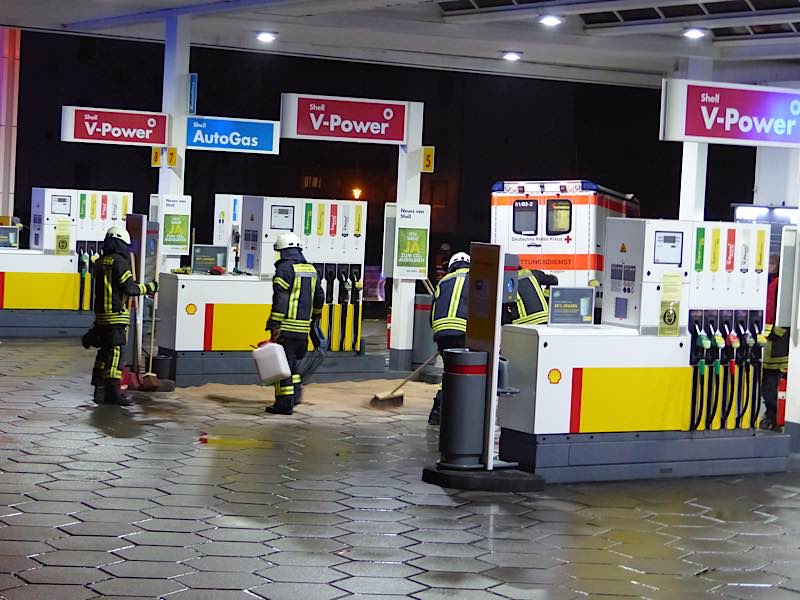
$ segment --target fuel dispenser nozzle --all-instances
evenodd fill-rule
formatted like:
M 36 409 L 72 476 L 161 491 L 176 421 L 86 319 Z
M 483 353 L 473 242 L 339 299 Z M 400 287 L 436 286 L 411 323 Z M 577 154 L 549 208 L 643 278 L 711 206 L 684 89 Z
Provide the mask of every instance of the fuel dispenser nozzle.
M 699 330 L 697 336 L 696 346 L 704 350 L 709 350 L 711 347 L 711 340 L 708 336 L 704 330 Z

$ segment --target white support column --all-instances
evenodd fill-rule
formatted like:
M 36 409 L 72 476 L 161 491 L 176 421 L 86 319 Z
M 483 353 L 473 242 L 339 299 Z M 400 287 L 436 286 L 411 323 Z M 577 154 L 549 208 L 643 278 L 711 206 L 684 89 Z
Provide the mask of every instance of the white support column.
M 390 370 L 410 370 L 412 361 L 413 327 L 416 281 L 394 279 L 392 290 L 392 319 L 390 345 Z M 397 190 L 397 202 L 398 206 L 419 204 L 420 194 L 422 159 L 422 140 L 424 103 L 410 103 L 408 119 L 408 145 L 399 147 Z
M 169 15 L 165 21 L 165 36 L 164 69 L 162 100 L 162 111 L 170 115 L 168 144 L 177 148 L 177 167 L 164 166 L 160 167 L 158 194 L 184 194 L 184 177 L 188 104 L 187 99 L 189 80 L 189 68 L 191 33 L 191 15 Z M 161 163 L 166 164 L 166 156 Z
M 682 220 L 704 220 L 708 147 L 707 143 L 683 142 L 679 212 L 678 218 Z M 713 61 L 701 58 L 692 58 L 681 62 L 679 69 L 680 76 L 688 79 L 709 81 L 713 79 Z
M 14 215 L 14 196 L 18 108 L 21 30 L 13 28 L 0 28 L 0 215 Z
M 708 147 L 707 143 L 683 142 L 679 211 L 678 219 L 685 220 L 703 221 L 704 217 Z

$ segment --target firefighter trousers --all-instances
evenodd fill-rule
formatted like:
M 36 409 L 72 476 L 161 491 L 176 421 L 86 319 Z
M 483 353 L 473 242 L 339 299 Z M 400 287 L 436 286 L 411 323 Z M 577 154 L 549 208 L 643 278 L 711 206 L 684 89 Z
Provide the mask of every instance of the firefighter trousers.
M 124 365 L 124 351 L 127 341 L 127 327 L 123 325 L 112 325 L 114 326 L 97 327 L 96 331 L 100 346 L 98 350 L 92 376 L 92 385 L 100 385 L 107 380 L 118 381 L 122 378 L 122 369 Z
M 279 408 L 290 409 L 295 405 L 300 403 L 302 391 L 302 383 L 300 374 L 298 372 L 299 363 L 306 354 L 308 341 L 306 337 L 287 337 L 285 333 L 279 338 L 278 343 L 282 345 L 284 349 L 291 373 L 291 377 L 281 380 L 275 384 L 275 392 L 276 404 Z

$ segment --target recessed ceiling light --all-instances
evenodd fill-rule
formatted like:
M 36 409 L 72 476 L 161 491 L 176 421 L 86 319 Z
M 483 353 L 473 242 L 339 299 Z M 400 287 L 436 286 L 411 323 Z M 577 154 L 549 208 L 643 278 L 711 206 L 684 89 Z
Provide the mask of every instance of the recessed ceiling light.
M 275 41 L 278 37 L 277 33 L 266 32 L 262 32 L 257 35 L 257 41 L 264 43 L 270 43 Z
M 563 21 L 563 19 L 557 16 L 553 15 L 545 15 L 540 18 L 539 21 L 540 24 L 550 27 L 554 27 L 560 25 Z
M 691 28 L 684 31 L 683 34 L 684 37 L 695 40 L 695 39 L 699 39 L 705 36 L 707 34 L 704 30 L 696 28 Z
M 515 62 L 521 60 L 522 56 L 520 52 L 511 51 L 507 51 L 503 53 L 502 58 L 507 61 L 511 62 Z

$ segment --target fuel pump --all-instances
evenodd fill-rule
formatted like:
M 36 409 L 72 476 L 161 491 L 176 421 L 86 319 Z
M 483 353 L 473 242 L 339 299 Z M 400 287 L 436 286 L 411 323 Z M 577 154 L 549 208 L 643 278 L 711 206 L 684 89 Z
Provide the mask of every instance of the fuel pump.
M 337 294 L 332 321 L 331 350 L 336 351 L 342 350 L 343 341 L 346 336 L 347 330 L 347 313 L 350 301 L 351 283 L 349 277 L 349 265 L 344 264 L 336 265 Z
M 737 414 L 735 424 L 736 429 L 741 428 L 743 418 L 747 411 L 750 403 L 750 351 L 755 342 L 749 329 L 749 325 L 745 317 L 739 315 L 737 318 L 737 327 L 739 336 L 741 340 L 741 346 L 737 355 L 737 366 L 739 373 L 737 384 Z
M 697 430 L 702 419 L 703 409 L 703 402 L 705 397 L 706 355 L 711 347 L 711 342 L 705 330 L 703 320 L 702 311 L 694 311 L 690 317 L 692 324 L 691 328 L 692 336 L 691 362 L 694 367 L 692 383 L 691 403 L 690 430 Z
M 721 319 L 726 343 L 722 358 L 722 366 L 723 370 L 722 377 L 722 399 L 720 425 L 721 430 L 726 428 L 735 397 L 735 381 L 736 371 L 735 356 L 740 347 L 740 341 L 732 324 L 733 316 L 732 312 L 724 316 L 721 311 Z
M 352 264 L 350 266 L 351 296 L 351 301 L 350 312 L 353 316 L 353 321 L 350 327 L 350 331 L 352 331 L 352 343 L 350 348 L 344 348 L 347 350 L 354 350 L 360 353 L 361 345 L 362 302 L 362 296 L 363 284 L 361 280 L 361 270 L 360 265 Z
M 752 311 L 750 317 L 750 330 L 752 334 L 753 344 L 750 351 L 750 359 L 753 365 L 753 375 L 752 390 L 753 406 L 750 417 L 750 428 L 756 428 L 761 406 L 761 376 L 762 370 L 763 350 L 767 342 L 766 337 L 763 332 L 763 314 L 759 311 Z
M 78 246 L 78 268 L 80 276 L 79 286 L 79 295 L 78 310 L 83 312 L 84 308 L 85 287 L 86 278 L 89 268 L 89 255 L 84 246 Z

